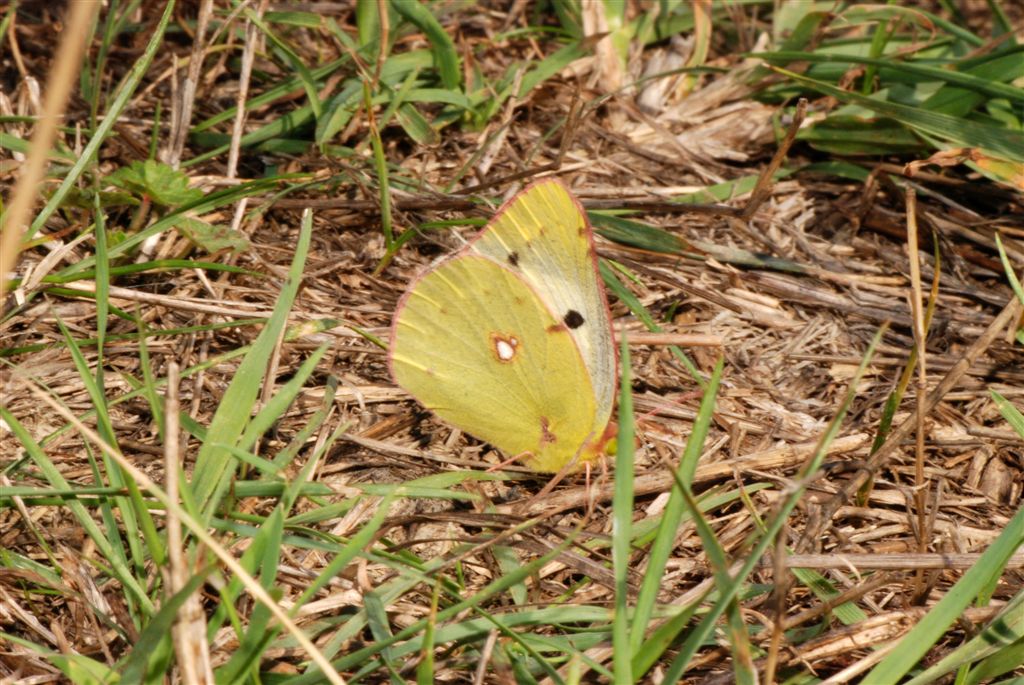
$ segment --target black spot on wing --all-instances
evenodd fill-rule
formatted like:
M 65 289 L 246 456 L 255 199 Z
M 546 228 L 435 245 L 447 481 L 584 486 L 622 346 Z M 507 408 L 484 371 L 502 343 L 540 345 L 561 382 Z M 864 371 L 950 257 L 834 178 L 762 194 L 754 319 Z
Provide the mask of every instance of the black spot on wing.
M 514 267 L 519 266 L 519 256 L 517 252 L 513 251 L 508 254 L 507 260 L 510 265 Z
M 577 329 L 585 323 L 584 317 L 576 310 L 571 309 L 563 316 L 563 321 L 568 328 L 573 329 Z

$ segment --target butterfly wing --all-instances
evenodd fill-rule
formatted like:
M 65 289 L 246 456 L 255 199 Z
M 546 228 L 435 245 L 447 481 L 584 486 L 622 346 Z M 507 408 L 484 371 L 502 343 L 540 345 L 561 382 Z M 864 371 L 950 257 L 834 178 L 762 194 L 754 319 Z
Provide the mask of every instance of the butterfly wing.
M 554 472 L 575 459 L 589 460 L 600 447 L 604 424 L 597 429 L 597 405 L 588 368 L 568 327 L 554 317 L 532 287 L 515 271 L 489 258 L 461 252 L 422 275 L 400 301 L 393 325 L 390 359 L 392 374 L 398 384 L 444 420 L 512 456 L 523 456 L 534 470 Z
M 532 287 L 548 308 L 569 329 L 587 368 L 597 408 L 593 430 L 602 434 L 610 420 L 617 380 L 617 357 L 612 335 L 609 310 L 597 268 L 597 260 L 592 231 L 583 209 L 562 183 L 554 179 L 546 179 L 531 185 L 506 203 L 471 244 L 469 249 L 505 265 Z

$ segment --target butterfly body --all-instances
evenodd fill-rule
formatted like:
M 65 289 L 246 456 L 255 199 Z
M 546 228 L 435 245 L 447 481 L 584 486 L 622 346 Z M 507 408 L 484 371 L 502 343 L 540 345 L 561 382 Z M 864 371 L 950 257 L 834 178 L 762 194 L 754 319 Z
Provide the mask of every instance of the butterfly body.
M 439 262 L 414 281 L 398 305 L 392 329 L 390 366 L 397 383 L 444 420 L 540 471 L 552 472 L 596 458 L 615 429 L 610 423 L 616 380 L 616 359 L 606 299 L 599 279 L 591 229 L 580 206 L 559 181 L 545 180 L 530 186 L 506 203 L 474 240 L 458 253 Z

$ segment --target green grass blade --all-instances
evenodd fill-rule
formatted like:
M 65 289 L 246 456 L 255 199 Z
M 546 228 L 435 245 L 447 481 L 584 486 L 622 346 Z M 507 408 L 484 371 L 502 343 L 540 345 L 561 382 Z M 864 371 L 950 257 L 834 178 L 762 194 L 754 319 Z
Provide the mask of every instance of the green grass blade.
M 110 566 L 111 575 L 124 585 L 131 594 L 133 599 L 147 612 L 151 613 L 156 611 L 155 607 L 142 586 L 123 560 L 123 556 L 115 551 L 106 534 L 95 522 L 89 510 L 80 502 L 71 498 L 66 505 L 72 512 L 82 527 Z M 4 407 L 0 404 L 0 416 L 23 448 L 51 486 L 60 490 L 74 490 L 20 422 Z
M 97 484 L 101 484 L 104 473 L 111 486 L 128 491 L 128 497 L 115 497 L 111 502 L 102 504 L 103 516 L 109 528 L 108 533 L 113 540 L 113 548 L 123 559 L 127 559 L 121 547 L 122 539 L 126 542 L 137 578 L 145 578 L 147 557 L 141 539 L 144 531 L 148 542 L 161 546 L 158 536 L 151 538 L 155 533 L 155 525 L 151 519 L 140 527 L 140 520 L 150 516 L 137 485 L 104 451 L 101 456 L 104 466 L 102 473 L 94 465 L 94 474 Z M 62 332 L 76 369 L 96 412 L 98 433 L 103 440 L 114 449 L 118 449 L 116 435 L 109 413 L 107 399 L 102 389 L 90 371 L 88 363 L 70 332 L 58 317 L 57 323 Z M 120 535 L 118 519 L 125 532 L 124 536 Z M 103 374 L 96 373 L 101 379 Z
M 1019 300 L 1024 304 L 1024 288 L 1016 274 L 1015 270 L 1003 245 L 999 232 L 995 233 L 995 241 L 1007 279 L 1013 291 Z
M 259 438 L 272 428 L 284 415 L 291 404 L 302 390 L 305 383 L 315 371 L 317 365 L 329 348 L 329 344 L 323 344 L 305 359 L 301 365 L 249 422 L 238 441 L 237 446 L 242 450 L 249 450 Z
M 999 411 L 1010 425 L 1023 440 L 1024 438 L 1024 415 L 1012 404 L 1003 396 L 994 389 L 990 389 L 990 393 Z
M 297 76 L 283 80 L 276 85 L 247 99 L 245 106 L 246 111 L 257 110 L 283 98 L 303 86 Z M 201 133 L 235 118 L 237 107 L 229 107 L 206 119 L 192 127 L 192 134 Z M 321 82 L 339 70 L 351 64 L 351 57 L 346 54 L 329 63 L 311 70 L 311 78 L 317 83 Z M 195 164 L 190 160 L 190 164 Z
M 394 498 L 393 496 L 386 496 L 380 500 L 373 516 L 343 545 L 339 548 L 334 549 L 335 555 L 324 567 L 318 577 L 307 586 L 297 600 L 292 610 L 293 615 L 334 578 L 353 562 L 355 558 L 361 554 L 363 549 L 372 542 L 377 533 L 387 516 Z
M 561 71 L 577 59 L 587 56 L 590 51 L 582 42 L 574 42 L 560 49 L 538 62 L 535 67 L 523 76 L 518 92 L 513 94 L 517 97 L 525 97 L 529 92 Z M 508 97 L 502 97 L 494 103 L 496 107 Z M 502 96 L 509 96 L 513 95 L 510 90 Z
M 273 191 L 278 188 L 281 179 L 257 179 L 220 191 L 209 194 L 197 201 L 177 208 L 137 233 L 114 245 L 109 246 L 107 253 L 109 259 L 122 258 L 147 239 L 174 227 L 184 217 L 209 213 L 219 208 L 235 204 L 241 199 Z M 73 274 L 78 275 L 95 267 L 95 257 L 87 257 L 58 272 L 66 278 Z
M 896 685 L 942 637 L 947 629 L 960 619 L 963 612 L 975 598 L 996 580 L 1003 572 L 1009 559 L 1024 542 L 1024 505 L 1016 513 L 999 536 L 985 551 L 974 566 L 967 570 L 959 581 L 933 606 L 925 617 L 900 640 L 898 645 L 867 675 L 865 681 L 881 685 Z
M 403 129 L 416 143 L 426 146 L 435 146 L 441 142 L 440 136 L 431 124 L 412 103 L 404 102 L 397 108 L 396 117 Z
M 121 115 L 129 104 L 141 80 L 148 70 L 155 55 L 164 44 L 163 38 L 176 4 L 174 0 L 169 0 L 159 21 L 153 28 L 144 51 L 134 63 L 130 71 L 118 90 L 109 109 L 60 185 L 37 215 L 23 237 L 23 241 L 30 240 L 46 223 L 67 195 L 76 185 L 81 175 L 88 166 L 92 164 L 100 147 L 116 124 L 120 121 Z
M 799 582 L 813 592 L 817 598 L 823 602 L 828 602 L 841 593 L 833 583 L 820 573 L 811 569 L 801 568 L 791 568 L 792 572 Z M 840 620 L 844 625 L 850 625 L 867 619 L 868 615 L 854 602 L 846 602 L 833 608 L 830 613 Z
M 621 373 L 619 407 L 619 423 L 615 469 L 615 485 L 612 507 L 613 526 L 612 547 L 612 559 L 615 588 L 615 608 L 613 622 L 614 683 L 625 685 L 633 682 L 632 663 L 632 652 L 630 642 L 629 587 L 629 577 L 631 569 L 634 467 L 635 453 L 634 439 L 635 433 L 632 410 L 632 394 L 629 350 L 626 336 L 622 336 L 620 357 Z
M 636 602 L 631 638 L 631 647 L 634 658 L 643 643 L 648 624 L 654 611 L 667 562 L 675 543 L 686 507 L 679 486 L 674 486 L 664 509 L 657 535 L 648 553 L 647 568 Z M 719 358 L 703 395 L 701 403 L 677 471 L 677 479 L 683 483 L 692 483 L 693 475 L 709 431 L 724 363 L 723 359 Z
M 245 631 L 240 640 L 238 646 L 227 663 L 216 671 L 216 682 L 235 682 L 242 678 L 261 658 L 268 642 L 277 631 L 277 626 L 271 628 L 272 615 L 266 606 L 259 604 L 253 610 L 245 626 Z M 268 592 L 273 591 L 277 577 L 282 546 L 284 516 L 279 505 L 264 521 L 257 537 L 252 541 L 259 567 L 259 582 Z
M 305 212 L 288 279 L 265 327 L 243 359 L 210 424 L 205 441 L 199 450 L 191 482 L 204 522 L 208 522 L 220 504 L 220 497 L 225 491 L 234 473 L 233 461 L 228 453 L 216 448 L 217 444 L 235 445 L 249 422 L 251 409 L 257 397 L 265 370 L 282 328 L 287 324 L 287 316 L 302 280 L 302 272 L 311 239 L 312 225 L 312 213 Z
M 430 611 L 427 624 L 423 636 L 423 644 L 420 651 L 420 661 L 417 665 L 416 674 L 417 685 L 431 685 L 437 680 L 434 653 L 436 642 L 436 635 L 437 625 L 433 618 L 437 615 L 440 595 L 440 582 L 435 582 L 431 596 Z
M 100 388 L 104 387 L 103 371 L 104 367 L 104 346 L 107 333 L 107 320 L 109 312 L 110 263 L 107 254 L 107 236 L 104 211 L 100 205 L 100 198 L 98 192 L 94 197 L 94 215 L 96 222 L 95 232 L 96 268 L 95 280 L 96 296 L 96 325 L 97 357 L 95 383 Z
M 334 328 L 339 322 L 330 318 L 303 322 L 288 327 L 284 339 L 286 343 Z M 252 348 L 251 344 L 231 350 L 188 368 L 182 371 L 181 378 L 189 378 L 201 372 L 247 354 Z M 122 404 L 144 395 L 146 391 L 143 387 L 138 387 L 127 393 L 116 398 L 109 402 L 110 406 Z M 190 418 L 182 415 L 183 426 L 198 439 L 205 439 L 205 430 Z M 41 440 L 40 444 L 45 446 L 73 428 L 69 424 L 50 433 Z M 263 324 L 266 320 L 242 320 L 230 322 L 226 326 Z M 215 330 L 225 326 L 221 324 L 209 324 L 208 326 L 186 327 L 188 333 L 194 330 Z M 78 416 L 79 420 L 88 420 L 96 415 L 96 409 L 91 409 Z M 158 378 L 154 380 L 157 388 L 165 386 L 167 380 Z M 137 335 L 133 332 L 130 336 Z
M 1003 609 L 998 616 L 977 635 L 945 656 L 938 662 L 908 681 L 905 685 L 924 685 L 938 681 L 942 676 L 971 663 L 983 660 L 976 668 L 970 671 L 965 682 L 971 684 L 987 681 L 1005 672 L 1001 669 L 1008 655 L 1015 660 L 1008 663 L 1012 669 L 1024 662 L 1024 610 L 1024 592 L 1019 592 Z
M 368 625 L 375 641 L 388 641 L 393 635 L 385 606 L 379 595 L 372 590 L 363 594 L 363 602 L 367 613 Z M 403 685 L 404 681 L 399 674 L 399 669 L 394 660 L 391 648 L 385 648 L 380 653 L 380 659 L 389 676 L 392 685 Z
M 982 148 L 998 156 L 1015 161 L 1024 161 L 1024 134 L 995 126 L 942 114 L 862 95 L 837 88 L 827 83 L 776 67 L 776 72 L 804 85 L 844 102 L 852 102 L 956 146 Z
M 757 675 L 753 668 L 750 642 L 742 616 L 738 600 L 744 585 L 744 576 L 740 573 L 735 579 L 729 576 L 729 562 L 724 549 L 701 511 L 688 483 L 677 480 L 677 485 L 681 488 L 682 498 L 693 520 L 712 568 L 718 594 L 731 597 L 724 610 L 727 615 L 728 635 L 731 647 L 734 682 L 743 685 L 754 685 L 757 681 Z
M 599 270 L 603 280 L 609 290 L 632 311 L 635 316 L 651 331 L 658 332 L 664 330 L 656 322 L 637 297 L 619 281 L 608 262 L 602 259 L 599 263 Z M 684 366 L 694 380 L 702 389 L 706 387 L 706 382 L 694 363 L 678 346 L 673 345 L 668 348 L 679 363 Z
M 385 260 L 389 256 L 395 242 L 392 227 L 391 193 L 388 166 L 379 128 L 372 113 L 371 96 L 369 84 L 364 81 L 363 86 L 364 105 L 367 112 L 367 119 L 380 199 L 381 228 L 384 235 L 386 253 Z M 385 262 L 381 262 L 377 269 L 379 270 L 384 266 Z
M 563 552 L 570 543 L 566 542 L 540 557 L 520 566 L 515 572 L 496 579 L 470 597 L 462 598 L 439 611 L 435 619 L 423 619 L 403 629 L 390 638 L 364 647 L 349 653 L 334 662 L 333 666 L 340 672 L 359 665 L 376 655 L 382 649 L 420 634 L 425 628 L 427 620 L 435 620 L 440 624 L 472 607 L 478 606 L 490 598 L 504 593 L 510 587 L 521 583 Z M 311 685 L 322 681 L 322 676 L 314 666 L 301 676 L 291 680 L 289 685 Z M 412 587 L 421 582 L 429 582 L 429 577 L 421 577 L 416 579 L 403 579 L 400 587 Z M 346 635 L 339 631 L 337 638 L 347 640 Z M 390 601 L 387 593 L 381 593 L 386 601 Z M 438 642 L 444 642 L 439 636 Z M 328 653 L 326 646 L 323 651 Z
M 1019 672 L 1020 667 L 1024 662 L 1024 637 L 1006 646 L 991 656 L 986 658 L 971 671 L 965 681 L 965 685 L 981 685 L 985 683 L 995 683 L 994 678 L 1015 671 Z M 1002 681 L 1001 685 L 1024 685 L 1024 677 L 1018 677 L 1011 680 Z M 985 638 L 994 639 L 998 637 L 986 633 Z
M 1004 98 L 1024 105 L 1024 90 L 1000 81 L 1012 82 L 1024 73 L 1024 55 L 1018 54 L 1003 56 L 993 65 L 994 71 L 991 78 L 980 77 L 970 73 L 888 58 L 876 58 L 848 55 L 791 51 L 777 51 L 761 53 L 751 53 L 750 57 L 759 57 L 771 63 L 786 63 L 795 62 L 859 64 L 912 76 L 915 82 L 925 80 L 945 83 L 992 98 Z
M 208 567 L 191 576 L 185 584 L 173 595 L 162 599 L 160 610 L 153 615 L 134 643 L 134 647 L 117 667 L 120 677 L 119 685 L 124 685 L 147 682 L 146 677 L 150 670 L 154 654 L 167 651 L 170 641 L 170 635 L 172 627 L 179 617 L 178 613 L 188 598 L 203 586 L 212 567 Z
M 937 28 L 943 33 L 951 35 L 971 48 L 982 47 L 987 40 L 976 35 L 956 23 L 916 6 L 906 5 L 885 5 L 873 3 L 866 3 L 862 5 L 852 5 L 843 14 L 844 21 L 852 24 L 873 21 L 885 21 L 896 20 L 918 25 L 924 30 L 930 32 Z
M 443 87 L 448 90 L 460 90 L 461 74 L 457 49 L 449 34 L 426 6 L 417 1 L 391 0 L 388 6 L 396 11 L 425 34 L 430 44 L 435 66 L 438 70 Z
M 951 84 L 946 84 L 921 103 L 922 107 L 929 110 L 942 112 L 947 114 L 965 116 L 985 101 L 985 92 L 977 87 L 976 82 L 961 88 Z M 1024 75 L 1024 57 L 1021 53 L 1023 48 L 1019 48 L 1012 53 L 1003 55 L 994 59 L 970 66 L 964 69 L 962 73 L 977 81 L 1009 88 L 1013 87 L 1005 84 L 1012 83 Z M 1016 99 L 1024 96 L 1024 89 L 1017 88 L 1020 94 Z
M 59 670 L 75 685 L 109 685 L 119 683 L 120 675 L 113 669 L 101 662 L 77 653 L 64 654 L 40 647 L 37 643 L 25 639 L 15 634 L 0 632 L 0 642 L 12 645 L 17 645 L 29 652 L 39 656 L 44 662 L 52 665 Z
M 157 391 L 157 380 L 154 373 L 149 354 L 149 347 L 147 343 L 147 327 L 144 320 L 139 315 L 136 319 L 137 332 L 136 339 L 138 344 L 140 364 L 143 376 L 142 383 L 140 387 L 147 402 L 162 444 L 166 438 L 165 429 L 164 404 Z
M 261 20 L 260 16 L 251 9 L 246 8 L 245 12 L 247 19 L 253 23 L 270 41 L 278 50 L 288 64 L 294 71 L 306 94 L 307 100 L 314 116 L 318 119 L 322 114 L 322 104 L 319 97 L 318 86 L 315 78 L 303 61 L 285 41 L 273 31 L 267 23 Z
M 595 211 L 586 213 L 597 233 L 610 240 L 622 244 L 662 253 L 680 255 L 693 252 L 688 242 L 662 229 L 643 222 L 628 219 L 608 213 Z

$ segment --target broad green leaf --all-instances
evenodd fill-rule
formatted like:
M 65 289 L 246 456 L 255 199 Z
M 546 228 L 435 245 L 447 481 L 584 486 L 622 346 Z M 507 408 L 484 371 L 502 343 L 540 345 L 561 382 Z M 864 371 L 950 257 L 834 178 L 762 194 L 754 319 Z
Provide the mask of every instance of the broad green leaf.
M 226 226 L 216 225 L 197 219 L 189 217 L 183 217 L 176 223 L 176 228 L 193 243 L 208 253 L 214 253 L 224 250 L 235 256 L 250 249 L 250 243 L 245 235 Z
M 169 207 L 174 207 L 198 201 L 203 195 L 202 191 L 189 187 L 188 177 L 184 172 L 178 171 L 163 163 L 153 160 L 134 161 L 128 166 L 119 168 L 104 179 L 107 183 L 147 197 L 156 204 Z

